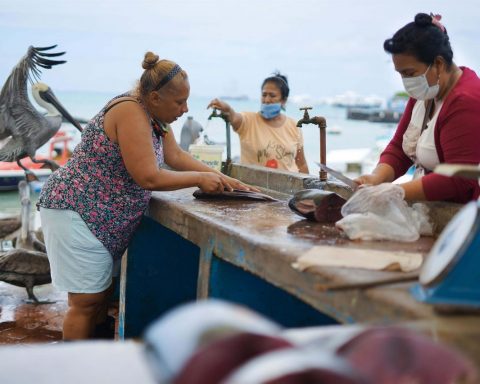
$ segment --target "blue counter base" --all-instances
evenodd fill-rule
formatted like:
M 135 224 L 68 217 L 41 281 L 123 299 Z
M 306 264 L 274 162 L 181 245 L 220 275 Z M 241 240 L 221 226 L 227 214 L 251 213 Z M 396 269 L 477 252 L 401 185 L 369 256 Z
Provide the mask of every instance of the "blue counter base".
M 212 259 L 211 270 L 211 277 L 209 289 L 209 297 L 221 299 L 237 303 L 242 304 L 258 312 L 285 327 L 300 327 L 324 325 L 339 324 L 336 320 L 326 315 L 319 312 L 315 309 L 287 292 L 275 286 L 256 276 L 214 256 Z
M 152 219 L 144 217 L 129 246 L 127 257 L 127 266 L 126 271 L 122 270 L 122 279 L 127 279 L 121 284 L 126 286 L 120 296 L 120 316 L 123 316 L 123 328 L 119 332 L 121 338 L 140 337 L 146 326 L 169 310 L 180 304 L 196 300 L 196 285 L 198 273 L 200 248 L 192 243 L 185 240 L 172 231 L 160 225 Z
M 121 338 L 140 337 L 147 326 L 167 311 L 181 304 L 195 300 L 197 296 L 197 287 L 205 287 L 208 297 L 223 299 L 244 305 L 278 323 L 286 327 L 299 327 L 320 325 L 337 324 L 336 320 L 319 312 L 315 309 L 287 292 L 248 272 L 211 254 L 211 250 L 205 249 L 201 251 L 199 247 L 149 218 L 144 217 L 129 246 L 126 263 L 122 269 L 120 303 L 120 325 L 119 334 Z M 200 258 L 208 261 L 209 271 L 199 274 Z M 198 281 L 207 278 L 207 282 Z

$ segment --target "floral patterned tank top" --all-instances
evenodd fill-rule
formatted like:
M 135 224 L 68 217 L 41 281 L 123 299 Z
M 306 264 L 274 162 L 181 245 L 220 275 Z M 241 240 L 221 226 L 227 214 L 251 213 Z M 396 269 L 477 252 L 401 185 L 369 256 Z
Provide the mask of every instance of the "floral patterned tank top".
M 124 252 L 148 205 L 151 195 L 151 191 L 144 190 L 136 183 L 127 171 L 121 155 L 119 145 L 111 141 L 105 133 L 103 125 L 107 107 L 113 100 L 131 95 L 127 93 L 118 96 L 111 100 L 87 125 L 82 133 L 82 139 L 75 149 L 71 158 L 66 165 L 55 171 L 48 179 L 42 189 L 37 206 L 46 208 L 72 210 L 78 213 L 91 231 L 106 248 L 114 259 L 119 259 Z M 156 127 L 152 122 L 152 141 L 158 164 L 162 164 L 164 160 L 162 138 L 156 132 Z

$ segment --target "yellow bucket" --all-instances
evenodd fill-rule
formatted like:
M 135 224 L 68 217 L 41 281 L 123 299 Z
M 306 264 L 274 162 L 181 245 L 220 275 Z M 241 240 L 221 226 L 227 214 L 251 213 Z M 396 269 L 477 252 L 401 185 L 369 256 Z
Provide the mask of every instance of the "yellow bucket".
M 189 151 L 194 158 L 202 162 L 210 167 L 219 171 L 221 170 L 222 158 L 224 147 L 220 145 L 201 145 L 193 144 L 189 146 Z

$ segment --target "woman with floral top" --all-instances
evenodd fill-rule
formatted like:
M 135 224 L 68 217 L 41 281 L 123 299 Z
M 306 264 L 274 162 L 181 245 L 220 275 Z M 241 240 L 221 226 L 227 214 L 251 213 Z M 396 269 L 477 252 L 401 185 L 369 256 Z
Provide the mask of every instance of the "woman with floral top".
M 210 168 L 192 157 L 178 146 L 169 125 L 188 111 L 187 102 L 190 90 L 187 74 L 174 61 L 162 60 L 152 52 L 147 52 L 142 63 L 144 71 L 135 90 L 116 97 L 107 104 L 87 125 L 70 161 L 51 176 L 43 187 L 38 203 L 51 270 L 53 285 L 60 290 L 68 292 L 69 307 L 64 319 L 63 340 L 85 339 L 95 336 L 95 329 L 106 320 L 107 304 L 112 284 L 112 272 L 125 250 L 147 207 L 152 191 L 171 190 L 196 186 L 208 193 L 221 192 L 225 189 L 254 189 L 236 180 Z M 160 167 L 163 163 L 167 164 L 172 170 Z

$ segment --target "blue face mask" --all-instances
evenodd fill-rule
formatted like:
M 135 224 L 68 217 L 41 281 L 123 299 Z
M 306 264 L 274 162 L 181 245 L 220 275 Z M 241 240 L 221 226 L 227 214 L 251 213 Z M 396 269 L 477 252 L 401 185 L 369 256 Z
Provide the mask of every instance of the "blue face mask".
M 278 116 L 280 113 L 282 109 L 282 105 L 281 103 L 277 103 L 267 104 L 262 103 L 260 112 L 262 116 L 266 119 L 272 119 Z

